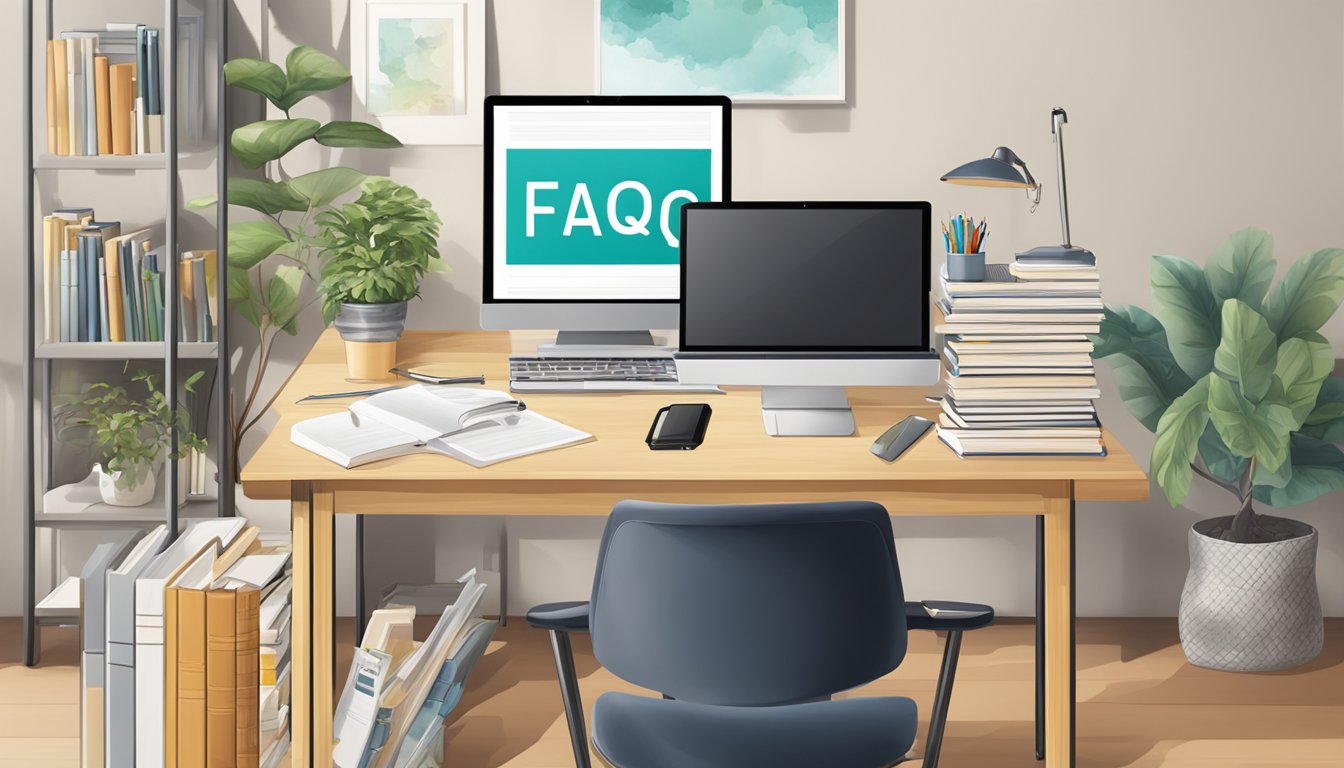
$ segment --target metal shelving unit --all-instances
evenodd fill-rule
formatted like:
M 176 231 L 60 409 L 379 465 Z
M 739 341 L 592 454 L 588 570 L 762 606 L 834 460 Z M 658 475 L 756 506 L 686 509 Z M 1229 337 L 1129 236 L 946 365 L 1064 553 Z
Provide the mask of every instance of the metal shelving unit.
M 53 0 L 25 0 L 23 5 L 24 41 L 24 110 L 22 132 L 26 190 L 24 194 L 26 311 L 24 323 L 25 371 L 22 402 L 29 404 L 24 463 L 24 664 L 37 664 L 39 626 L 78 623 L 78 617 L 37 617 L 37 530 L 62 529 L 109 530 L 143 528 L 162 523 L 169 527 L 169 542 L 177 536 L 180 519 L 234 515 L 233 454 L 229 436 L 229 367 L 226 319 L 227 227 L 226 183 L 228 142 L 225 91 L 222 66 L 227 57 L 227 0 L 207 0 L 206 14 L 213 9 L 218 38 L 216 142 L 216 191 L 222 204 L 216 206 L 217 294 L 216 342 L 186 343 L 177 341 L 177 301 L 164 301 L 164 342 L 50 342 L 37 339 L 37 313 L 42 305 L 37 289 L 36 267 L 41 256 L 36 236 L 38 226 L 36 194 L 39 178 L 67 170 L 163 173 L 165 249 L 170 255 L 179 253 L 177 216 L 183 212 L 179 195 L 179 115 L 176 77 L 178 0 L 163 0 L 161 65 L 164 115 L 164 152 L 160 154 L 85 157 L 36 154 L 33 135 L 34 101 L 35 5 L 45 11 L 45 42 L 55 35 Z M 113 513 L 49 514 L 42 509 L 42 499 L 51 482 L 52 444 L 53 367 L 81 361 L 163 360 L 162 386 L 169 409 L 176 408 L 180 361 L 214 361 L 214 378 L 210 401 L 220 434 L 208 436 L 218 474 L 217 499 L 192 498 L 178 505 L 178 464 L 174 461 L 163 462 L 163 507 L 130 508 Z M 177 268 L 164 269 L 164 296 L 177 296 Z M 171 449 L 178 448 L 174 434 Z

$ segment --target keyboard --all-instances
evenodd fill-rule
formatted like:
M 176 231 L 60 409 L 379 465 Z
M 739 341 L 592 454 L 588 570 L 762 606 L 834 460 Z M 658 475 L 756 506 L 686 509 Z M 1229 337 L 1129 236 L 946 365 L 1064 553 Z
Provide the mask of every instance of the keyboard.
M 510 390 L 518 392 L 632 392 L 645 391 L 722 392 L 719 388 L 712 385 L 681 384 L 677 377 L 675 361 L 668 357 L 572 358 L 510 357 Z

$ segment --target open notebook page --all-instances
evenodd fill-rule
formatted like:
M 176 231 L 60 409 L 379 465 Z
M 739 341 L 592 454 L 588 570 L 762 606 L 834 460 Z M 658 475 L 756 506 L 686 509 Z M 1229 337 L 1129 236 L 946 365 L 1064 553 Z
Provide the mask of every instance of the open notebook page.
M 361 418 L 350 412 L 340 412 L 310 419 L 294 424 L 291 430 L 291 442 L 347 468 L 406 453 L 419 443 L 416 437 L 393 427 L 367 418 Z
M 497 426 L 469 428 L 457 434 L 432 440 L 427 443 L 428 448 L 450 455 L 478 467 L 521 456 L 555 449 L 591 440 L 593 436 L 532 411 L 524 411 L 496 419 Z
M 465 388 L 448 385 L 439 386 L 419 384 L 374 395 L 349 405 L 351 412 L 374 419 L 414 436 L 422 442 L 460 431 L 474 422 L 473 412 L 489 404 L 511 402 L 512 398 L 507 393 L 491 390 Z

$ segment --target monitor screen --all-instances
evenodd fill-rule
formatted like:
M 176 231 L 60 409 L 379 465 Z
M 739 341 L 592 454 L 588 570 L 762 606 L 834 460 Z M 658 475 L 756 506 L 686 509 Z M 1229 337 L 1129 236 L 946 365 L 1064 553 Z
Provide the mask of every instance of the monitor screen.
M 688 206 L 684 211 L 682 247 L 683 297 L 681 312 L 681 349 L 691 351 L 917 352 L 929 349 L 930 204 L 916 203 L 735 203 Z
M 484 302 L 676 302 L 679 297 L 680 208 L 687 202 L 723 201 L 728 195 L 728 100 L 721 97 L 493 97 L 487 100 L 485 277 Z

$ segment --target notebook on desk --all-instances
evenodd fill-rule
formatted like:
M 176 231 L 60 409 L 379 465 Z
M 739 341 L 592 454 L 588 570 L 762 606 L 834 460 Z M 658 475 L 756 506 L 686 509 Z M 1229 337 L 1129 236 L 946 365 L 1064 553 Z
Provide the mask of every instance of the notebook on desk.
M 512 458 L 587 442 L 593 436 L 531 411 L 504 392 L 418 385 L 375 395 L 351 405 L 347 411 L 297 422 L 291 429 L 291 442 L 347 468 L 413 453 L 440 453 L 480 468 Z

